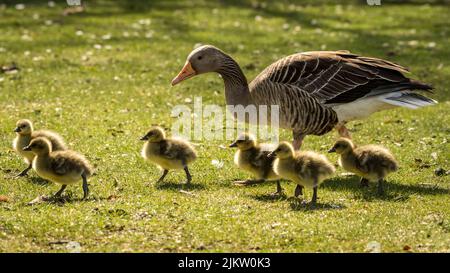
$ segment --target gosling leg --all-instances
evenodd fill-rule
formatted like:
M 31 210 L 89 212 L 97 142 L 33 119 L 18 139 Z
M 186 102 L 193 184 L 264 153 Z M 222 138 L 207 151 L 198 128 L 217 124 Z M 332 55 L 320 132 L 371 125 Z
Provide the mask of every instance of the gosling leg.
M 158 179 L 157 183 L 163 182 L 163 181 L 165 177 L 168 173 L 169 171 L 168 170 L 164 170 L 162 176 Z
M 14 177 L 17 177 L 15 178 L 26 176 L 28 172 L 28 171 L 32 169 L 32 164 L 29 164 L 27 168 L 26 168 Z
M 65 189 L 66 189 L 67 185 L 62 185 L 62 186 L 58 192 L 53 195 L 53 198 L 60 198 L 61 196 L 61 195 Z
M 317 201 L 317 187 L 316 185 L 313 189 L 313 196 L 311 202 L 312 205 L 316 205 Z
M 88 196 L 89 192 L 88 186 L 87 179 L 86 175 L 83 172 L 82 176 L 83 180 L 83 186 L 82 184 L 84 194 L 83 196 L 83 200 L 86 200 Z
M 379 179 L 378 182 L 378 193 L 379 195 L 383 195 L 384 194 L 383 179 Z
M 295 189 L 294 196 L 297 197 L 300 195 L 303 195 L 303 186 L 297 184 L 296 188 Z
M 277 182 L 277 187 L 276 194 L 281 195 L 283 194 L 283 187 L 282 189 L 281 184 L 279 180 Z
M 184 168 L 186 175 L 187 180 L 186 183 L 188 185 L 191 183 L 192 177 L 187 166 L 184 167 Z
M 363 178 L 361 178 L 360 182 L 360 186 L 363 187 L 369 187 L 369 181 L 367 179 Z

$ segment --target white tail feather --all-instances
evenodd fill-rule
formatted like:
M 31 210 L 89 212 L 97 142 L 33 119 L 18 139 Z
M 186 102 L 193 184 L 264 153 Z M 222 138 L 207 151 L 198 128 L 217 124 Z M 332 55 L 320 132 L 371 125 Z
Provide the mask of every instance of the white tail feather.
M 400 93 L 389 94 L 389 96 L 379 96 L 380 100 L 390 104 L 411 109 L 416 109 L 421 107 L 433 105 L 437 103 L 438 102 L 434 100 L 421 95 L 417 93 L 407 92 L 398 92 Z

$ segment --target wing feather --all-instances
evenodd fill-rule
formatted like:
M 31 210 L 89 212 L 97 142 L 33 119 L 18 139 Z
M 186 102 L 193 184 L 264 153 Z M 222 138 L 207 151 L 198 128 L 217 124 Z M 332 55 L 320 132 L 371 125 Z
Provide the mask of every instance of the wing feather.
M 323 104 L 342 103 L 347 103 L 363 97 L 379 94 L 382 89 L 384 93 L 395 92 L 406 89 L 415 90 L 430 90 L 431 86 L 409 79 L 402 74 L 407 73 L 408 69 L 392 62 L 376 58 L 370 57 L 359 56 L 346 51 L 314 51 L 295 54 L 284 58 L 274 63 L 268 67 L 256 78 L 254 82 L 269 81 L 273 83 L 291 85 L 295 86 L 303 90 Z

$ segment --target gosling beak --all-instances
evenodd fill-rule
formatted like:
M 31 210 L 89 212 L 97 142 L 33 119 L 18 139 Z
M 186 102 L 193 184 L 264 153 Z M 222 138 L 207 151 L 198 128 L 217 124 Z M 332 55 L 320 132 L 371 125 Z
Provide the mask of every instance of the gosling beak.
M 228 146 L 231 148 L 237 147 L 237 142 L 236 141 L 232 143 Z
M 196 71 L 192 68 L 191 63 L 188 61 L 187 61 L 182 69 L 177 76 L 173 79 L 171 83 L 172 85 L 173 86 L 181 82 L 182 81 L 192 77 L 196 75 Z
M 23 151 L 31 151 L 31 147 L 29 146 L 27 146 L 23 148 Z
M 334 147 L 332 147 L 329 151 L 328 149 L 328 153 L 331 153 L 336 152 L 336 148 Z
M 145 141 L 148 140 L 148 136 L 146 135 L 140 138 L 141 141 Z
M 18 133 L 22 130 L 18 127 L 16 127 L 14 130 L 14 132 Z
M 271 152 L 267 155 L 270 157 L 276 156 L 276 152 L 274 151 Z

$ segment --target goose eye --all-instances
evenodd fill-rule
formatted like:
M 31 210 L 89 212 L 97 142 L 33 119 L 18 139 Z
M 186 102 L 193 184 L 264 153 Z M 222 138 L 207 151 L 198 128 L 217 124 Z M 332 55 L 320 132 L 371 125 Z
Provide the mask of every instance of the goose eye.
M 202 60 L 203 57 L 202 56 L 198 56 L 197 58 L 198 60 Z

